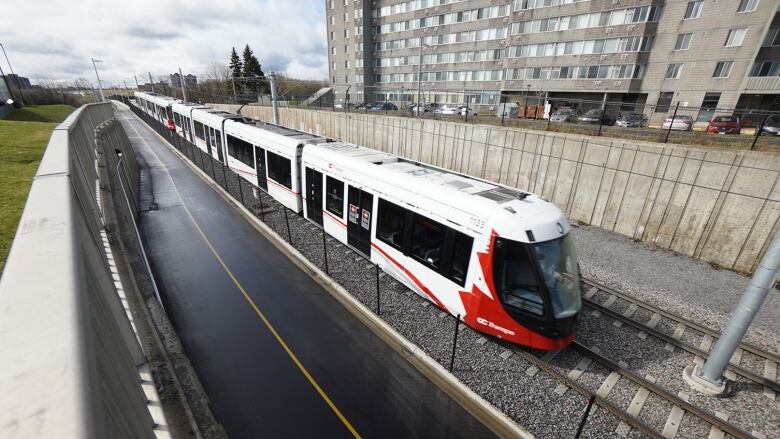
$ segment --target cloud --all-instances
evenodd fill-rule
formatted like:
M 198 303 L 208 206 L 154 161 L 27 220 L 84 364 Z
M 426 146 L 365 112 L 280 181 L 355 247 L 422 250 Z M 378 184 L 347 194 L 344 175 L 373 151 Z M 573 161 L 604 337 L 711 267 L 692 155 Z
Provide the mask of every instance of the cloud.
M 45 9 L 38 2 L 27 0 L 4 0 L 3 6 L 4 23 L 25 23 L 25 26 L 5 26 L 0 29 L 0 42 L 5 46 L 16 73 L 34 80 L 38 78 L 72 81 L 80 77 L 94 79 L 91 58 L 103 60 L 98 65 L 101 77 L 107 84 L 133 83 L 135 75 L 142 82 L 147 82 L 149 71 L 156 78 L 178 71 L 180 66 L 185 73 L 193 73 L 201 77 L 213 62 L 227 63 L 231 47 L 240 52 L 247 43 L 251 46 L 266 72 L 275 71 L 298 78 L 315 79 L 326 78 L 328 73 L 325 16 L 325 2 L 321 0 L 178 0 L 174 1 L 140 0 L 121 2 L 94 0 L 47 0 Z

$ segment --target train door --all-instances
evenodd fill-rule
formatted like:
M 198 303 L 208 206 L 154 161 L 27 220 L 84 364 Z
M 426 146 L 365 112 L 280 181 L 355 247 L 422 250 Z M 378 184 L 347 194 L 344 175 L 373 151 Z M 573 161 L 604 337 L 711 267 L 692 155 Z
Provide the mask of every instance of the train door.
M 261 188 L 266 191 L 268 190 L 267 179 L 266 162 L 266 158 L 265 149 L 256 146 L 256 166 L 258 185 Z
M 347 230 L 349 244 L 370 257 L 371 251 L 371 227 L 373 198 L 372 194 L 354 187 L 350 186 L 348 194 L 348 205 L 349 203 Z
M 213 156 L 212 153 L 212 149 L 213 141 L 210 135 L 210 130 L 211 130 L 207 125 L 203 124 L 202 126 L 203 128 L 203 132 L 206 145 L 209 156 Z
M 323 215 L 322 211 L 323 201 L 323 174 L 308 167 L 306 167 L 305 170 L 306 189 L 305 193 L 307 206 L 306 205 L 307 218 L 308 218 L 321 226 L 323 225 Z

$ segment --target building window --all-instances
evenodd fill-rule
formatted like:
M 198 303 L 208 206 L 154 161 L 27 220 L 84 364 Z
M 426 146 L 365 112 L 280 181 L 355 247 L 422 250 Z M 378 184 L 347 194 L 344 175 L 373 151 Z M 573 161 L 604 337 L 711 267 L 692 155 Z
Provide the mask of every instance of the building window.
M 756 61 L 753 66 L 751 70 L 750 77 L 756 77 L 780 76 L 780 62 L 766 61 Z
M 664 113 L 668 112 L 673 98 L 674 92 L 660 92 L 659 96 L 655 110 L 656 113 Z
M 329 1 L 330 9 L 334 9 L 335 6 L 334 1 L 335 0 L 331 0 Z
M 726 40 L 724 44 L 725 47 L 737 47 L 741 46 L 745 36 L 747 28 L 735 28 L 733 29 L 729 29 Z
M 343 33 L 344 37 L 345 38 L 349 38 L 349 31 L 348 29 L 344 29 Z
M 678 79 L 680 75 L 682 68 L 683 64 L 681 63 L 675 63 L 673 64 L 668 64 L 665 76 L 665 79 Z
M 378 213 L 377 237 L 378 239 L 399 250 L 403 250 L 403 243 L 406 215 L 405 209 L 380 198 L 378 203 L 379 215 Z
M 288 159 L 268 151 L 267 154 L 267 161 L 268 177 L 278 183 L 289 189 L 292 189 L 291 171 L 291 161 Z
M 355 19 L 362 18 L 363 14 L 363 10 L 361 9 L 355 9 L 354 12 L 354 17 Z
M 346 60 L 344 63 L 345 68 L 348 69 L 350 68 L 350 64 L 349 60 Z
M 344 6 L 347 6 L 348 4 L 348 0 L 344 0 Z
M 677 34 L 677 39 L 674 48 L 677 51 L 682 50 L 687 50 L 690 48 L 690 44 L 692 39 L 692 33 Z
M 709 121 L 714 114 L 715 110 L 717 107 L 721 93 L 719 92 L 707 92 L 704 97 L 703 101 L 701 105 L 701 109 L 697 117 L 697 122 L 705 122 Z
M 330 32 L 330 38 L 331 40 L 335 40 L 335 34 L 334 32 Z
M 343 218 L 344 196 L 344 183 L 330 176 L 326 176 L 326 210 L 339 218 Z
M 699 18 L 703 7 L 703 0 L 692 1 L 688 2 L 685 13 L 684 19 L 692 19 Z
M 349 16 L 348 12 L 345 12 L 343 18 L 344 16 L 344 22 L 347 22 L 349 18 Z
M 713 78 L 728 78 L 730 74 L 733 63 L 733 61 L 719 61 L 716 65 L 713 75 Z
M 335 61 L 331 63 L 332 65 L 332 70 L 334 70 L 335 71 L 337 67 L 336 68 L 336 63 Z
M 741 0 L 739 4 L 737 9 L 737 13 L 745 13 L 752 12 L 756 10 L 760 0 Z
M 762 45 L 762 47 L 769 47 L 776 46 L 780 45 L 780 29 L 769 29 Z

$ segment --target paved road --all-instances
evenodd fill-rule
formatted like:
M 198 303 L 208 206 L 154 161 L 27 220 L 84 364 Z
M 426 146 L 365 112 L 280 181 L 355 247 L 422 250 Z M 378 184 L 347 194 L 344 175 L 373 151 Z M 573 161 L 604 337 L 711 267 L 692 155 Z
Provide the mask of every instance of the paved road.
M 232 437 L 386 437 L 390 438 L 489 437 L 493 434 L 373 334 L 268 241 L 165 146 L 153 132 L 126 110 L 119 117 L 133 144 L 142 167 L 141 207 L 157 207 L 141 215 L 141 231 L 166 310 L 210 399 L 214 415 Z

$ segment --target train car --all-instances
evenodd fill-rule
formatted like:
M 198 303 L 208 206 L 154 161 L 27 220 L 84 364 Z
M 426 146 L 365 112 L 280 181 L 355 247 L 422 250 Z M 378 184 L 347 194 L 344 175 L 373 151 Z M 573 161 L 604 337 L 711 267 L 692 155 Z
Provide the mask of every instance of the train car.
M 581 307 L 579 271 L 568 222 L 557 207 L 536 195 L 410 161 L 362 147 L 343 143 L 322 143 L 303 147 L 301 165 L 305 198 L 304 215 L 337 239 L 363 253 L 382 269 L 420 295 L 477 330 L 519 344 L 539 349 L 556 350 L 567 346 L 573 340 L 577 316 Z
M 148 114 L 160 122 L 164 124 L 170 129 L 175 129 L 173 119 L 172 106 L 177 100 L 171 97 L 159 95 L 151 93 L 135 92 L 136 100 L 142 103 L 141 108 Z
M 190 142 L 194 142 L 192 118 L 192 111 L 195 109 L 207 109 L 208 107 L 198 104 L 181 101 L 177 101 L 171 105 L 176 132 L 176 133 Z
M 191 116 L 193 131 L 194 144 L 203 151 L 207 153 L 215 159 L 224 164 L 226 163 L 224 141 L 224 123 L 229 120 L 246 121 L 242 116 L 224 111 L 205 107 L 207 108 L 194 108 L 191 112 Z
M 300 154 L 305 144 L 315 144 L 328 141 L 327 139 L 294 130 L 260 122 L 244 123 L 234 120 L 225 121 L 224 128 L 226 138 L 228 166 L 241 176 L 264 190 L 272 197 L 288 208 L 300 214 L 302 208 L 302 201 L 300 191 Z

